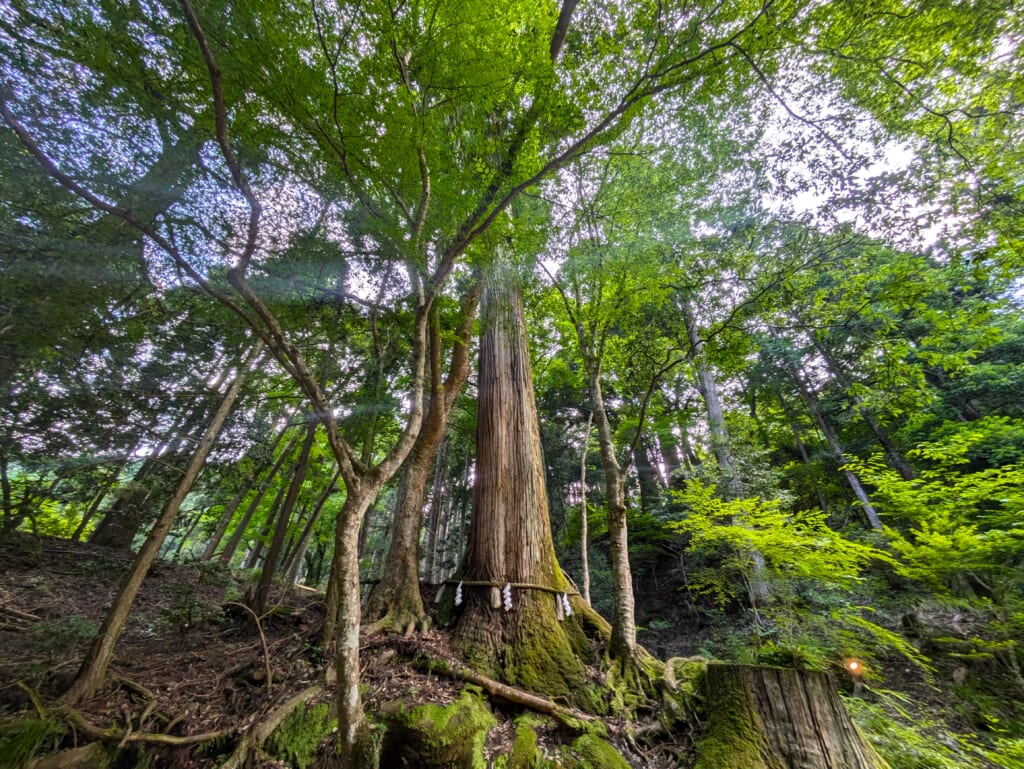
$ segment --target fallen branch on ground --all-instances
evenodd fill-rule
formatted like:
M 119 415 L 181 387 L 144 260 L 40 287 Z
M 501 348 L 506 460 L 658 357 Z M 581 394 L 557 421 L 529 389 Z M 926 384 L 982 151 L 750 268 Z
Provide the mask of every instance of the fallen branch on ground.
M 507 685 L 464 667 L 453 664 L 447 661 L 440 661 L 421 658 L 412 662 L 414 666 L 427 672 L 442 675 L 479 686 L 489 694 L 524 706 L 536 711 L 550 716 L 561 725 L 570 728 L 579 728 L 573 721 L 596 721 L 596 717 L 588 713 L 559 705 L 552 701 L 518 688 Z

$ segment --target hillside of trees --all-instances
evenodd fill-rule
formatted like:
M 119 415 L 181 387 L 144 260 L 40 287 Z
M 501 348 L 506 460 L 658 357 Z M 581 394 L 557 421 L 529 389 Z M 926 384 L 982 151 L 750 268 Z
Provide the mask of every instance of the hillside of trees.
M 476 0 L 10 0 L 0 17 L 0 767 L 327 767 L 819 769 L 1024 769 L 1024 49 L 1024 15 L 1010 0 L 614 0 L 483 3 Z

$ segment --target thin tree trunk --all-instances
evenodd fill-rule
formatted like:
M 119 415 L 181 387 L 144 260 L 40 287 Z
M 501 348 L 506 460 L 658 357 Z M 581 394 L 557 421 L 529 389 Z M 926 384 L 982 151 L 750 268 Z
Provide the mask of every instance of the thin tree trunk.
M 645 514 L 652 512 L 661 504 L 661 493 L 664 486 L 660 475 L 651 458 L 651 444 L 646 432 L 641 438 L 634 450 L 634 462 L 637 472 L 640 491 L 640 502 L 641 512 Z
M 812 466 L 812 462 L 805 443 L 802 438 L 800 430 L 795 418 L 782 395 L 781 388 L 776 391 L 778 400 L 792 432 L 796 446 L 803 462 L 808 467 Z M 829 510 L 826 498 L 819 485 L 815 477 L 811 476 L 811 482 L 818 500 L 821 511 L 827 514 Z
M 815 398 L 809 391 L 798 373 L 793 371 L 800 394 L 816 422 L 831 451 L 836 459 L 843 467 L 847 463 L 847 458 L 844 450 L 833 427 L 821 410 Z M 852 470 L 842 468 L 841 473 L 860 504 L 872 529 L 881 531 L 882 527 L 880 519 L 858 477 Z
M 260 560 L 267 540 L 270 536 L 281 509 L 289 484 L 282 478 L 282 483 L 268 511 L 262 527 L 257 536 L 255 544 L 243 560 L 241 568 L 245 570 L 255 568 Z M 289 479 L 294 471 L 294 463 L 288 474 Z
M 130 548 L 151 511 L 150 504 L 180 479 L 182 472 L 180 453 L 188 438 L 195 434 L 203 422 L 207 410 L 205 401 L 184 415 L 175 423 L 167 440 L 146 458 L 131 482 L 129 492 L 117 500 L 106 513 L 90 537 L 90 544 L 126 550 Z
M 592 606 L 590 589 L 588 512 L 587 499 L 586 464 L 593 418 L 593 412 L 588 410 L 588 414 L 581 453 L 580 470 L 580 484 L 581 548 L 583 599 L 588 606 Z
M 630 660 L 637 655 L 636 640 L 635 606 L 628 547 L 627 514 L 624 484 L 624 474 L 615 453 L 613 430 L 606 412 L 600 380 L 600 365 L 596 360 L 584 360 L 588 373 L 594 420 L 597 430 L 601 460 L 604 472 L 608 513 L 609 555 L 613 584 L 613 608 L 612 633 L 609 645 L 609 652 L 613 659 Z
M 336 489 L 336 485 L 340 474 L 337 470 L 314 506 L 287 566 L 285 582 L 286 585 L 293 585 L 297 582 L 299 573 L 304 559 L 313 530 L 327 501 Z
M 745 495 L 745 486 L 735 459 L 717 383 L 706 356 L 704 341 L 698 336 L 694 314 L 688 304 L 685 311 L 687 329 L 690 346 L 690 359 L 694 366 L 698 387 L 705 404 L 708 421 L 710 447 L 715 457 L 722 480 L 721 491 L 726 500 L 742 499 Z M 744 548 L 741 552 L 749 557 L 751 565 L 748 586 L 750 602 L 756 617 L 760 604 L 768 599 L 769 589 L 765 578 L 766 564 L 761 552 L 752 548 Z
M 202 516 L 202 511 L 196 511 L 195 515 L 189 520 L 185 529 L 176 546 L 173 554 L 169 560 L 180 562 L 184 545 L 197 527 L 201 520 Z
M 18 526 L 13 523 L 14 519 L 12 497 L 12 491 L 8 471 L 8 461 L 6 452 L 0 454 L 0 489 L 2 489 L 2 499 L 4 518 L 4 532 L 11 531 Z
M 440 506 L 440 471 L 446 460 L 445 452 L 438 454 L 443 445 L 446 426 L 453 406 L 470 373 L 469 344 L 482 287 L 478 278 L 462 300 L 448 375 L 442 382 L 442 334 L 436 310 L 432 312 L 429 339 L 431 390 L 429 404 L 419 436 L 402 468 L 394 511 L 389 548 L 381 580 L 374 587 L 367 600 L 366 617 L 376 620 L 375 626 L 384 629 L 405 630 L 414 625 L 424 626 L 426 617 L 419 586 L 419 543 L 428 480 L 432 468 L 436 468 L 431 505 L 431 518 L 436 519 Z M 436 554 L 436 527 L 429 547 Z
M 891 463 L 903 479 L 908 481 L 915 480 L 917 476 L 906 460 L 896 447 L 888 433 L 879 423 L 871 411 L 858 395 L 851 394 L 851 376 L 845 365 L 836 359 L 823 344 L 815 343 L 814 347 L 823 358 L 830 373 L 847 392 L 850 399 L 858 411 L 871 432 L 888 457 Z
M 221 563 L 226 565 L 230 563 L 236 551 L 253 516 L 274 479 L 280 471 L 282 466 L 289 457 L 297 441 L 297 436 L 289 441 L 278 457 L 274 464 L 267 473 L 259 486 L 242 519 L 238 524 L 218 558 Z M 275 506 L 279 502 L 275 501 Z
M 116 644 L 126 624 L 129 612 L 148 572 L 154 562 L 179 510 L 200 472 L 211 449 L 241 390 L 248 372 L 262 352 L 262 342 L 256 342 L 239 370 L 235 380 L 229 388 L 197 446 L 192 458 L 177 486 L 148 535 L 105 620 L 97 638 L 90 649 L 71 688 L 64 696 L 65 701 L 74 704 L 92 696 L 102 684 L 113 655 Z
M 427 554 L 425 572 L 427 580 L 433 584 L 439 583 L 439 566 L 440 550 L 443 540 L 442 525 L 445 521 L 446 508 L 450 508 L 449 500 L 444 500 L 438 492 L 442 487 L 442 475 L 447 469 L 447 462 L 448 448 L 447 443 L 443 443 L 439 449 L 434 461 L 434 477 L 432 487 L 433 491 L 431 496 L 427 520 L 425 549 Z
M 71 541 L 76 542 L 80 541 L 83 534 L 89 523 L 98 511 L 100 506 L 111 490 L 119 477 L 124 463 L 119 463 L 119 465 L 112 470 L 104 481 L 92 500 L 81 521 L 71 537 Z
M 210 560 L 214 555 L 227 530 L 236 511 L 251 490 L 251 486 L 270 462 L 263 462 L 241 483 L 241 487 L 236 495 L 225 508 L 218 522 L 217 528 L 207 544 L 200 560 Z M 291 424 L 286 424 L 277 434 L 268 453 L 271 458 Z
M 263 615 L 266 611 L 273 579 L 286 537 L 292 513 L 299 496 L 308 468 L 308 463 L 315 437 L 318 420 L 311 419 L 304 442 L 289 485 L 287 494 L 279 514 L 274 534 L 267 556 L 264 561 L 259 580 L 255 591 L 252 608 L 257 615 Z
M 903 455 L 894 444 L 889 434 L 878 422 L 870 410 L 863 403 L 862 399 L 858 396 L 852 396 L 853 401 L 869 429 L 885 452 L 893 466 L 904 480 L 911 481 L 917 479 L 917 474 L 910 466 Z

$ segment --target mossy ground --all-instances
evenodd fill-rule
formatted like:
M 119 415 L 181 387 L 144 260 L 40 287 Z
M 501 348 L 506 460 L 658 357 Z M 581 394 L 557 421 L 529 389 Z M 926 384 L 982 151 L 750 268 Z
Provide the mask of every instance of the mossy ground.
M 307 708 L 299 708 L 292 712 L 278 728 L 271 735 L 264 747 L 268 754 L 282 760 L 295 769 L 306 769 L 312 764 L 319 747 L 326 737 L 333 731 L 338 721 L 330 716 L 330 707 L 326 702 Z

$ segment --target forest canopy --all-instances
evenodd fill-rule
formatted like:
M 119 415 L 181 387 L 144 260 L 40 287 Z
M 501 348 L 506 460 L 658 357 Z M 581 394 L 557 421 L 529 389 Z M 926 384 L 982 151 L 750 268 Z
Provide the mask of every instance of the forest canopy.
M 45 537 L 86 544 L 129 558 L 102 618 L 72 639 L 74 678 L 35 685 L 68 713 L 102 697 L 153 565 L 175 561 L 244 585 L 229 603 L 259 630 L 296 583 L 321 592 L 322 622 L 306 641 L 330 688 L 342 766 L 388 765 L 359 637 L 444 635 L 463 673 L 548 698 L 555 718 L 633 717 L 678 695 L 674 657 L 833 672 L 853 687 L 846 706 L 892 766 L 909 766 L 909 745 L 927 754 L 916 766 L 1022 766 L 1024 747 L 1022 558 L 1024 554 L 1024 328 L 1020 316 L 1024 237 L 1024 20 L 1016 3 L 1002 0 L 804 0 L 481 2 L 474 0 L 251 0 L 14 0 L 0 9 L 0 543 L 16 552 Z M 697 734 L 679 714 L 661 719 L 665 734 Z M 719 727 L 709 725 L 702 760 L 713 766 Z M 5 686 L 30 677 L 13 662 L 0 681 Z M 942 694 L 908 710 L 915 687 Z M 931 733 L 966 735 L 925 751 Z M 268 691 L 274 665 L 263 637 Z M 888 693 L 863 696 L 864 679 Z M 849 677 L 851 658 L 870 672 Z

